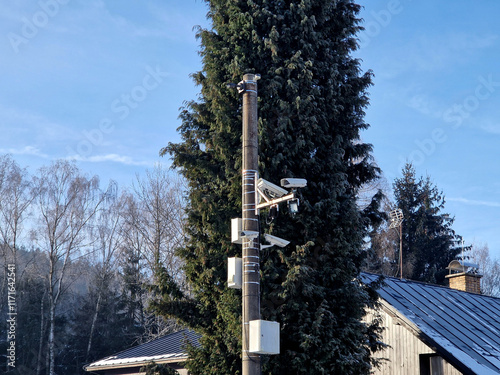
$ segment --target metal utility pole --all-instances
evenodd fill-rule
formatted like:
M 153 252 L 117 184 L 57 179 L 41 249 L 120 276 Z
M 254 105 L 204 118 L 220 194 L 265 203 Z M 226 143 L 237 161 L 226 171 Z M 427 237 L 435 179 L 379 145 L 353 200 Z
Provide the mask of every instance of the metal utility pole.
M 242 375 L 261 375 L 261 359 L 259 354 L 249 352 L 249 321 L 260 319 L 260 264 L 259 253 L 260 249 L 259 230 L 259 218 L 256 208 L 256 184 L 258 176 L 258 124 L 257 101 L 257 81 L 261 76 L 254 74 L 245 74 L 239 88 L 243 95 L 242 115 L 243 136 L 242 197 L 242 231 L 257 232 L 257 237 L 246 237 L 243 242 L 242 269 Z

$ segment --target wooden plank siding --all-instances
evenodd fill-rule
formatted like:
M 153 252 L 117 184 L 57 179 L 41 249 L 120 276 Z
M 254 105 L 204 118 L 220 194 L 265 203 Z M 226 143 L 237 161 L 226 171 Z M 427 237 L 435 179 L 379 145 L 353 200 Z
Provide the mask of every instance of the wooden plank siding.
M 374 358 L 382 359 L 380 367 L 373 369 L 373 375 L 427 375 L 426 370 L 421 367 L 421 361 L 430 363 L 429 368 L 432 369 L 429 375 L 462 375 L 462 373 L 456 369 L 450 364 L 437 355 L 435 351 L 423 342 L 416 336 L 416 332 L 412 332 L 407 325 L 398 318 L 387 312 L 382 310 L 376 312 L 370 311 L 366 318 L 367 321 L 372 321 L 377 315 L 381 322 L 384 329 L 382 336 L 382 340 L 388 347 L 384 350 L 375 354 Z
M 394 349 L 384 351 L 380 356 L 384 356 L 391 360 L 391 370 L 375 372 L 377 374 L 414 374 L 419 375 L 440 374 L 491 375 L 500 374 L 500 299 L 479 294 L 461 291 L 441 286 L 403 279 L 388 277 L 381 280 L 379 275 L 362 273 L 360 277 L 363 283 L 383 281 L 378 290 L 381 316 L 387 329 L 384 340 Z M 440 360 L 436 354 L 447 362 L 440 371 Z M 410 373 L 405 367 L 414 367 L 418 369 Z M 448 363 L 456 369 L 450 368 Z M 430 370 L 433 364 L 434 370 Z

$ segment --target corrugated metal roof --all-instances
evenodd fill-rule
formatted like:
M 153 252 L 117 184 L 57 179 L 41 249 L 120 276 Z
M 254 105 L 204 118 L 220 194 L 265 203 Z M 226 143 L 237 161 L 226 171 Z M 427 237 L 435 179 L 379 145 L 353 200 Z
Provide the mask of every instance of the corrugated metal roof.
M 472 374 L 500 374 L 500 299 L 456 290 L 445 287 L 407 280 L 385 277 L 383 286 L 378 290 L 380 296 L 388 305 L 396 310 L 414 326 L 422 340 L 435 349 L 440 355 L 458 368 L 462 372 Z M 366 273 L 362 273 L 361 278 L 363 282 L 374 281 L 380 276 Z
M 200 335 L 190 330 L 183 330 L 162 337 L 126 350 L 102 359 L 85 366 L 85 371 L 94 371 L 98 370 L 141 365 L 154 361 L 160 363 L 175 361 L 181 362 L 188 358 L 184 348 L 187 343 L 197 346 Z

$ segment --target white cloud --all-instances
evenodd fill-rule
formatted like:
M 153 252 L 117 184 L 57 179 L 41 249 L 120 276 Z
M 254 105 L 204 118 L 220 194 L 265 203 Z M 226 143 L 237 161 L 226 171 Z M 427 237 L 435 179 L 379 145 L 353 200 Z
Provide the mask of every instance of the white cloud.
M 177 7 L 170 4 L 165 5 L 160 3 L 162 5 L 160 6 L 150 3 L 148 7 L 152 17 L 154 17 L 158 20 L 160 25 L 165 25 L 165 30 L 168 34 L 169 38 L 181 40 L 184 42 L 198 44 L 194 38 L 194 33 L 193 28 L 198 25 L 203 27 L 207 27 L 209 23 L 200 13 L 192 12 L 186 12 L 184 7 Z M 201 19 L 203 22 L 199 23 Z
M 66 142 L 70 140 L 79 139 L 80 134 L 67 125 L 58 123 L 47 117 L 30 111 L 27 107 L 22 109 L 3 106 L 0 102 L 0 126 L 2 129 L 2 137 L 0 140 L 0 148 L 12 147 L 14 143 L 17 148 L 21 147 L 20 140 L 24 144 L 39 144 L 44 146 L 58 142 Z
M 485 121 L 480 127 L 480 129 L 489 134 L 498 135 L 500 135 L 500 123 L 492 121 Z
M 408 99 L 407 105 L 412 108 L 425 115 L 435 118 L 441 118 L 443 110 L 437 107 L 439 106 L 436 104 L 436 100 L 431 98 L 426 95 L 421 94 L 417 94 L 412 96 Z
M 467 61 L 470 56 L 475 56 L 478 50 L 492 47 L 497 43 L 498 36 L 493 34 L 483 35 L 468 34 L 463 32 L 454 32 L 441 35 L 436 34 L 420 36 L 414 43 L 411 52 L 411 61 L 416 69 L 424 71 L 434 71 L 442 69 L 446 69 L 460 61 Z
M 481 206 L 494 207 L 500 207 L 500 202 L 495 202 L 476 200 L 472 200 L 464 198 L 446 198 L 447 201 L 462 203 L 469 205 Z
M 24 146 L 26 147 L 18 148 L 4 148 L 0 149 L 0 154 L 24 155 L 30 155 L 44 158 L 48 158 L 50 157 L 46 154 L 42 152 L 37 148 L 32 146 Z
M 84 162 L 98 163 L 105 162 L 112 162 L 126 165 L 141 166 L 150 166 L 153 164 L 148 161 L 137 161 L 128 156 L 126 156 L 115 154 L 107 154 L 103 155 L 98 155 L 87 157 L 83 157 L 79 155 L 73 155 L 66 158 L 72 160 Z
M 417 72 L 435 72 L 448 71 L 460 65 L 467 65 L 476 59 L 480 50 L 498 48 L 499 35 L 493 34 L 475 34 L 463 32 L 451 32 L 442 34 L 430 33 L 420 33 L 394 43 L 392 54 L 395 58 L 391 58 L 387 56 L 379 55 L 379 51 L 374 51 L 375 57 L 384 68 L 377 72 L 377 76 L 381 79 L 397 79 L 409 73 L 413 75 Z
M 199 18 L 198 14 L 186 14 L 184 7 L 179 7 L 169 2 L 157 2 L 145 3 L 141 5 L 141 12 L 130 18 L 128 12 L 135 7 L 120 9 L 101 0 L 94 0 L 89 3 L 85 2 L 69 7 L 65 15 L 70 22 L 65 22 L 65 26 L 70 33 L 82 35 L 89 39 L 104 40 L 109 40 L 114 34 L 122 37 L 127 36 L 134 38 L 162 38 L 185 43 L 196 44 L 192 27 L 198 23 Z M 102 34 L 107 35 L 104 39 Z

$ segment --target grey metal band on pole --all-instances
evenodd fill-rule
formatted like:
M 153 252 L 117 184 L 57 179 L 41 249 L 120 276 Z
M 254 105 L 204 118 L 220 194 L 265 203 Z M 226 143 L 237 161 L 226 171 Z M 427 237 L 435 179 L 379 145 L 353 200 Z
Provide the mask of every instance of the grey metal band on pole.
M 244 74 L 243 79 L 244 89 L 243 93 L 242 118 L 243 133 L 242 146 L 243 159 L 242 174 L 242 227 L 243 231 L 259 232 L 259 217 L 256 213 L 256 184 L 258 176 L 258 123 L 257 100 L 257 81 L 259 77 L 254 74 Z M 259 354 L 253 354 L 249 352 L 249 321 L 260 319 L 260 261 L 259 257 L 260 245 L 259 235 L 254 239 L 245 238 L 243 243 L 242 304 L 242 375 L 261 375 L 261 362 Z

